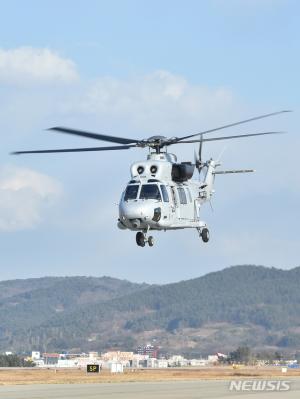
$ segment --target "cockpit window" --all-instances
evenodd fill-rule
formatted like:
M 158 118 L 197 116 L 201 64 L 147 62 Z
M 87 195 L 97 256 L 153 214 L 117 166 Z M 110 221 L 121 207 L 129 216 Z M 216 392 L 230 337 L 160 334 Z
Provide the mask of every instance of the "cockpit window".
M 154 184 L 149 184 L 145 185 L 142 185 L 139 199 L 151 199 L 160 200 L 161 202 L 161 197 L 158 185 Z
M 161 190 L 164 202 L 169 202 L 169 198 L 167 190 L 165 185 L 160 185 Z
M 133 200 L 137 198 L 138 191 L 139 187 L 139 185 L 128 185 L 126 189 L 124 197 L 124 201 Z

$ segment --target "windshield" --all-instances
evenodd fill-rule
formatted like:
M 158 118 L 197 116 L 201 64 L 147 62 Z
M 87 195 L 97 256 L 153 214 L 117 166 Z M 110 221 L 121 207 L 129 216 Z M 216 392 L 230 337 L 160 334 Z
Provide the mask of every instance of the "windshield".
M 126 189 L 124 197 L 124 201 L 133 200 L 137 198 L 138 188 L 139 190 L 139 185 L 128 185 Z
M 161 197 L 158 185 L 154 184 L 149 184 L 145 185 L 142 185 L 142 186 L 139 199 L 150 199 L 161 200 Z

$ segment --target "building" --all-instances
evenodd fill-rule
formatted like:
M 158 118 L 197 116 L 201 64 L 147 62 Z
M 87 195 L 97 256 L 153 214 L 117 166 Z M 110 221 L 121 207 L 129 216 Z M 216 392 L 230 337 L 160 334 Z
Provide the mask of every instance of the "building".
M 41 359 L 40 352 L 38 351 L 32 351 L 31 359 L 34 361 L 39 360 Z
M 183 357 L 184 356 L 178 355 L 174 355 L 168 359 L 168 363 L 170 367 L 184 367 L 188 365 L 188 360 Z
M 139 346 L 136 351 L 138 355 L 148 355 L 150 359 L 151 358 L 158 358 L 158 347 L 154 347 L 153 345 L 148 344 L 145 346 Z
M 202 359 L 193 359 L 189 360 L 189 365 L 193 367 L 200 367 L 198 366 L 204 367 L 208 365 L 208 360 Z
M 89 358 L 94 359 L 94 358 L 98 358 L 99 355 L 98 352 L 92 351 L 94 352 L 89 352 Z
M 105 361 L 128 361 L 128 362 L 134 358 L 134 354 L 133 352 L 115 351 L 110 351 L 112 352 L 107 352 L 101 355 L 101 359 Z
M 214 364 L 218 363 L 219 359 L 218 355 L 209 355 L 208 358 L 208 363 L 213 364 Z
M 120 362 L 114 362 L 110 364 L 110 369 L 111 373 L 123 373 L 123 367 L 124 367 L 122 363 Z
M 60 357 L 61 356 L 57 353 L 45 353 L 43 354 L 44 364 L 47 365 L 57 365 L 58 361 L 58 360 Z

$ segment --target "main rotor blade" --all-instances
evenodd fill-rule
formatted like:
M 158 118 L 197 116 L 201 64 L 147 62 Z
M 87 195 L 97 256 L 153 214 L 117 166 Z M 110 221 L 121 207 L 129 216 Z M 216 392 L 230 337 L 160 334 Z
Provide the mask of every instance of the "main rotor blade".
M 245 173 L 251 173 L 256 171 L 252 169 L 246 169 L 244 170 L 231 170 L 217 171 L 213 172 L 214 175 L 227 174 Z
M 14 155 L 27 154 L 48 153 L 58 153 L 77 152 L 98 151 L 122 150 L 125 150 L 133 147 L 137 147 L 134 145 L 127 145 L 123 146 L 118 146 L 98 147 L 79 148 L 65 149 L 59 149 L 43 150 L 23 151 L 19 151 L 13 152 L 10 154 Z
M 172 143 L 171 141 L 170 144 L 176 143 L 189 138 L 195 137 L 201 134 L 206 134 L 223 129 L 235 126 L 253 121 L 269 117 L 288 112 L 293 112 L 289 110 L 282 110 L 284 111 L 280 111 L 272 113 L 262 115 L 258 116 L 248 119 L 233 123 L 225 125 L 212 129 L 191 135 L 190 135 L 175 139 Z
M 275 134 L 283 134 L 286 132 L 264 132 L 260 133 L 246 134 L 241 135 L 237 135 L 220 137 L 209 138 L 200 140 L 189 140 L 181 141 L 177 144 L 186 143 L 193 143 L 213 141 L 223 140 L 241 138 L 246 137 L 257 136 Z M 172 144 L 176 144 L 178 143 L 174 143 Z
M 85 137 L 104 141 L 113 142 L 121 144 L 125 144 L 138 143 L 140 140 L 124 138 L 106 135 L 95 133 L 64 127 L 54 127 L 47 129 L 47 130 L 70 134 Z

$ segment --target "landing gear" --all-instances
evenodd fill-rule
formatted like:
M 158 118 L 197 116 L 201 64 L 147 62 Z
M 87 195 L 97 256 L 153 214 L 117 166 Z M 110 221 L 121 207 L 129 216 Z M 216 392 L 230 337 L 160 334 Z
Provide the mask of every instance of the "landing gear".
M 201 235 L 203 242 L 207 243 L 208 242 L 210 237 L 209 230 L 207 228 L 203 228 L 201 232 Z
M 138 246 L 144 247 L 145 245 L 145 237 L 143 233 L 141 232 L 137 232 L 136 237 L 136 242 Z
M 154 244 L 154 238 L 151 236 L 149 236 L 148 240 L 148 244 L 151 248 Z
M 200 237 L 201 237 L 203 242 L 207 243 L 208 242 L 210 238 L 210 234 L 208 228 L 206 227 L 198 227 L 197 229 L 199 236 Z
M 150 235 L 147 239 L 147 234 L 142 232 L 137 232 L 136 237 L 136 242 L 138 246 L 144 247 L 146 243 L 146 241 L 151 248 L 154 244 L 154 238 L 151 236 Z

